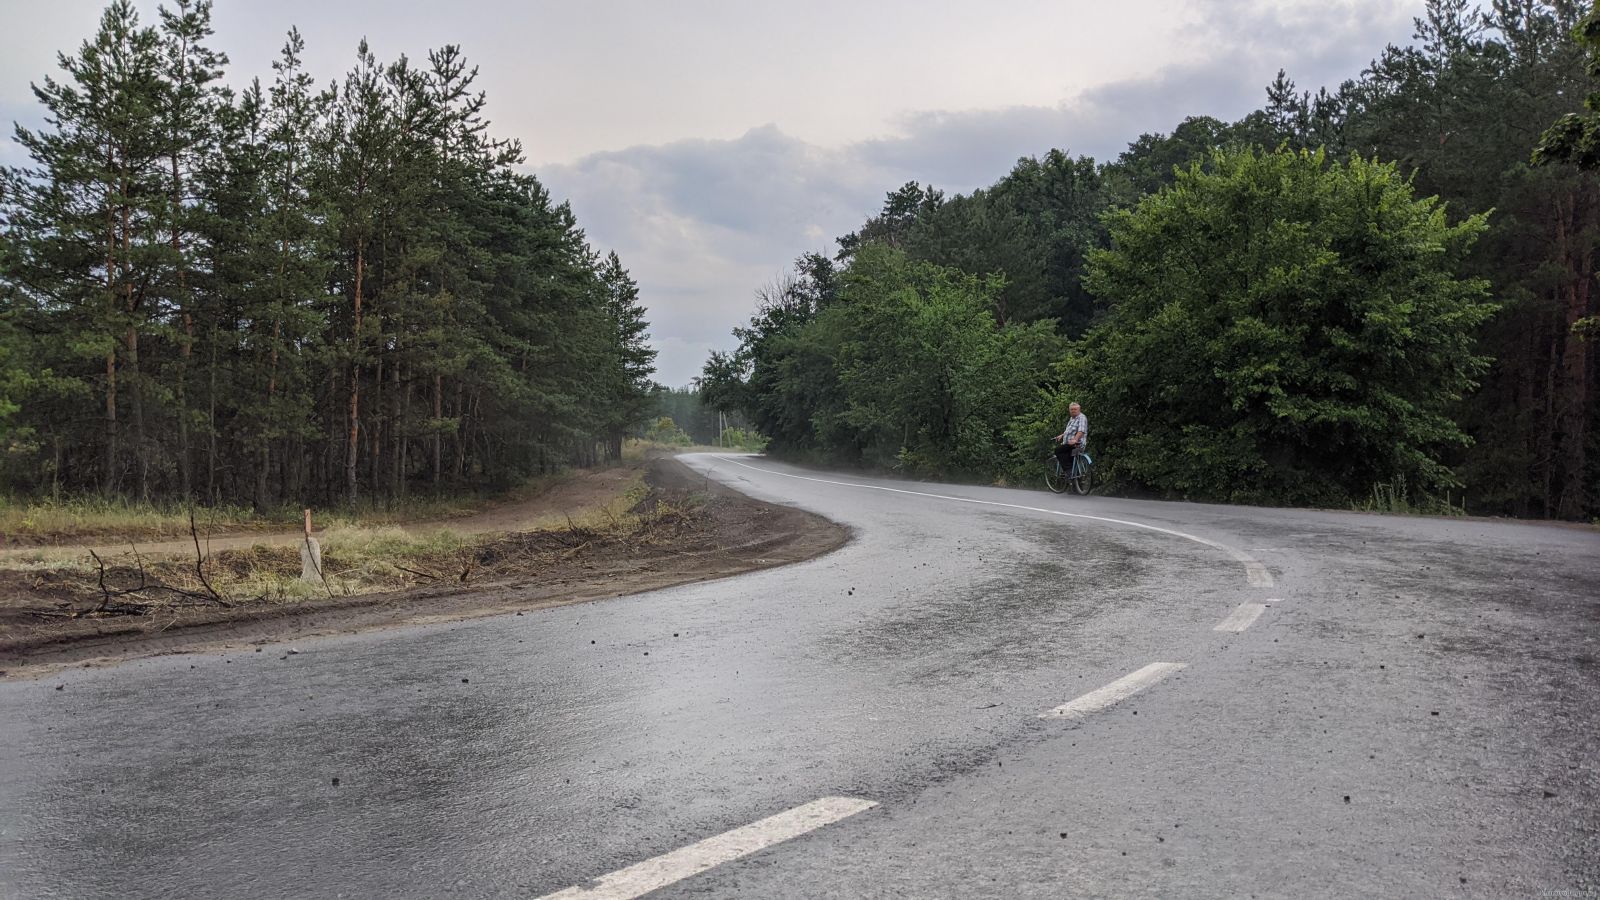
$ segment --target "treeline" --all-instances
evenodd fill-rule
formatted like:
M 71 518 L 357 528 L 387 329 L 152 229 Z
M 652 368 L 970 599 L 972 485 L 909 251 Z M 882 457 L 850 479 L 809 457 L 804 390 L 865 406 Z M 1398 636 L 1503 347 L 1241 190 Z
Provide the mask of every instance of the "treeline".
M 615 254 L 596 254 L 565 203 L 556 203 L 535 178 L 519 171 L 520 146 L 490 137 L 474 69 L 453 45 L 429 53 L 426 61 L 380 61 L 362 40 L 350 72 L 323 88 L 302 68 L 303 40 L 292 29 L 270 76 L 236 92 L 222 83 L 226 57 L 212 49 L 209 0 L 177 0 L 147 26 L 128 0 L 117 0 L 103 13 L 98 32 L 34 88 L 47 124 L 15 131 L 32 163 L 3 171 L 0 203 L 0 488 L 15 492 L 63 491 L 256 503 L 389 499 L 417 489 L 505 484 L 523 475 L 620 451 L 624 431 L 646 414 L 654 362 L 635 285 Z
M 698 388 L 673 388 L 657 385 L 652 395 L 652 416 L 671 418 L 673 425 L 682 431 L 693 443 L 704 446 L 717 446 L 726 429 L 748 430 L 750 426 L 744 415 L 737 410 L 725 411 L 719 420 L 719 411 L 708 404 Z
M 898 466 L 921 474 L 1032 479 L 1071 398 L 1084 401 L 1104 471 L 1125 485 L 1169 496 L 1242 501 L 1348 503 L 1384 489 L 1465 500 L 1472 511 L 1572 518 L 1600 515 L 1600 416 L 1592 338 L 1600 215 L 1600 179 L 1556 154 L 1529 161 L 1542 133 L 1563 115 L 1578 112 L 1591 84 L 1577 30 L 1585 10 L 1564 0 L 1469 5 L 1463 0 L 1429 0 L 1412 46 L 1387 48 L 1359 77 L 1311 95 L 1280 73 L 1261 109 L 1236 122 L 1189 117 L 1169 134 L 1143 135 L 1114 161 L 1100 162 L 1055 150 L 1020 162 L 993 186 L 955 197 L 913 182 L 888 195 L 882 211 L 840 242 L 837 258 L 802 255 L 791 280 L 766 290 L 736 353 L 714 356 L 706 365 L 708 393 L 747 410 L 776 450 Z

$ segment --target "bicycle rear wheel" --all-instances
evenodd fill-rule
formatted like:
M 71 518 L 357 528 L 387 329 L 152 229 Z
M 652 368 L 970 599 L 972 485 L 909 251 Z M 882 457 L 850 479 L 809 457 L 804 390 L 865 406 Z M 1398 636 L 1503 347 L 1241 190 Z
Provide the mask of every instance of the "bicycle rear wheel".
M 1070 479 L 1072 489 L 1079 495 L 1086 495 L 1090 493 L 1091 487 L 1091 466 L 1080 459 L 1075 460 L 1073 473 Z

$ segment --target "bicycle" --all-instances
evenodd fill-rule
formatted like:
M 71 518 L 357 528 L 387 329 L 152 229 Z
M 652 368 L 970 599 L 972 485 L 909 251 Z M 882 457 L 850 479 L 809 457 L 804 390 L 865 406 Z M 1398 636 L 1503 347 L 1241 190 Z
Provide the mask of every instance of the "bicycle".
M 1054 493 L 1063 493 L 1069 489 L 1080 495 L 1090 494 L 1091 482 L 1092 458 L 1086 453 L 1073 454 L 1070 471 L 1063 466 L 1059 457 L 1052 453 L 1047 459 L 1046 486 Z

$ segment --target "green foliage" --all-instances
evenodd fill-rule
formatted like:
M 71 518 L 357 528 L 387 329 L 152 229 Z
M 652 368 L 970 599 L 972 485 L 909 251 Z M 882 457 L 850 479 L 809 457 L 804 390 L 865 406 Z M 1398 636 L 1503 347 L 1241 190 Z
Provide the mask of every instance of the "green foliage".
M 1003 286 L 984 295 L 1002 329 L 1046 321 L 1068 339 L 1090 337 L 1061 364 L 1048 391 L 1011 372 L 998 377 L 1030 394 L 1006 429 L 1005 468 L 1031 482 L 1072 396 L 1087 402 L 1109 476 L 1176 493 L 1282 501 L 1364 501 L 1371 484 L 1408 484 L 1407 509 L 1425 505 L 1441 486 L 1462 482 L 1473 511 L 1584 519 L 1600 511 L 1600 355 L 1591 351 L 1600 311 L 1600 173 L 1594 172 L 1600 15 L 1567 0 L 1473 4 L 1468 0 L 1425 0 L 1413 43 L 1387 47 L 1357 78 L 1306 92 L 1280 71 L 1261 108 L 1232 123 L 1201 116 L 1183 119 L 1170 133 L 1140 135 L 1116 160 L 1102 164 L 1059 151 L 1023 160 L 991 186 L 959 196 L 914 181 L 887 195 L 880 211 L 839 241 L 841 269 L 820 270 L 804 256 L 794 278 L 766 292 L 736 354 L 715 358 L 705 372 L 721 403 L 746 409 L 778 452 L 882 460 L 894 429 L 919 402 L 889 371 L 870 392 L 843 380 L 854 328 L 846 315 L 827 312 L 841 297 L 841 280 L 861 288 L 860 260 L 874 245 Z M 1321 181 L 1296 169 L 1288 184 L 1257 183 L 1249 195 L 1216 198 L 1230 205 L 1212 216 L 1177 209 L 1203 182 L 1254 148 L 1359 156 Z M 1141 266 L 1119 271 L 1095 260 L 1126 212 L 1155 196 L 1175 228 L 1141 236 Z M 1186 405 L 1215 411 L 1147 424 L 1116 422 L 1122 408 L 1166 411 Z M 912 447 L 903 464 L 928 472 L 950 464 L 949 456 L 930 464 Z M 1135 384 L 1108 407 L 1088 391 Z M 894 333 L 884 355 L 905 356 L 909 340 Z M 1100 444 L 1125 425 L 1135 447 Z M 1101 363 L 1113 357 L 1144 368 L 1108 372 Z M 1537 167 L 1529 164 L 1535 136 L 1547 129 Z M 1194 286 L 1215 279 L 1215 298 Z M 1484 316 L 1484 284 L 1496 310 Z
M 1600 170 L 1600 91 L 1590 91 L 1584 99 L 1584 113 L 1567 113 L 1545 131 L 1533 153 L 1534 164 L 1569 162 L 1585 170 Z M 1586 71 L 1591 78 L 1600 76 L 1600 5 L 1591 7 L 1589 13 L 1573 28 L 1573 38 L 1588 55 Z
M 912 183 L 889 195 L 880 214 L 869 220 L 859 232 L 840 238 L 841 258 L 847 259 L 870 242 L 903 250 L 911 260 L 929 262 L 982 277 L 1003 276 L 990 300 L 993 314 L 1001 324 L 1055 319 L 1065 335 L 1080 336 L 1095 315 L 1095 303 L 1081 285 L 1082 264 L 1088 252 L 1103 245 L 1105 230 L 1099 218 L 1113 201 L 1113 188 L 1092 160 L 1051 149 L 1042 159 L 1026 158 L 1018 161 L 1010 173 L 991 187 L 946 199 L 944 193 Z
M 739 409 L 727 406 L 718 407 L 712 401 L 714 396 L 707 387 L 704 379 L 698 379 L 695 388 L 673 389 L 657 385 L 650 397 L 652 408 L 658 414 L 668 416 L 690 437 L 694 444 L 705 446 L 728 445 L 728 435 L 736 432 L 747 436 L 740 439 L 737 445 L 745 448 L 764 443 L 750 426 L 748 421 Z
M 904 253 L 880 242 L 859 245 L 836 285 L 821 291 L 814 271 L 784 286 L 741 334 L 745 341 L 739 356 L 750 361 L 749 393 L 753 419 L 781 452 L 817 451 L 831 458 L 892 467 L 917 475 L 986 476 L 1004 456 L 1004 428 L 1036 389 L 1036 380 L 1061 344 L 1048 324 L 1000 326 L 992 313 L 1005 282 L 907 259 Z
M 0 174 L 0 487 L 246 502 L 264 510 L 283 502 L 403 498 L 415 488 L 460 490 L 508 485 L 532 474 L 621 453 L 622 435 L 648 415 L 653 357 L 637 287 L 614 253 L 603 258 L 589 246 L 571 211 L 524 171 L 518 145 L 489 137 L 475 71 L 453 45 L 429 53 L 425 64 L 380 61 L 362 41 L 349 74 L 321 92 L 303 66 L 304 41 L 291 29 L 268 84 L 252 82 L 238 93 L 222 86 L 226 57 L 212 50 L 209 0 L 182 0 L 147 27 L 127 0 L 115 0 L 92 38 L 35 88 L 49 128 L 16 132 L 32 163 Z
M 1595 354 L 1574 338 L 1573 325 L 1600 311 L 1595 283 L 1600 236 L 1600 178 L 1542 152 L 1543 166 L 1529 167 L 1537 135 L 1568 114 L 1582 112 L 1584 97 L 1594 90 L 1585 46 L 1573 37 L 1587 6 L 1554 0 L 1474 5 L 1464 0 L 1428 0 L 1412 46 L 1389 46 L 1358 79 L 1345 83 L 1323 108 L 1330 123 L 1315 127 L 1319 103 L 1305 94 L 1291 106 L 1291 120 L 1313 123 L 1284 135 L 1294 147 L 1328 143 L 1333 153 L 1357 152 L 1397 161 L 1422 195 L 1438 195 L 1458 217 L 1494 210 L 1487 230 L 1464 262 L 1465 272 L 1488 280 L 1501 311 L 1479 330 L 1477 353 L 1496 358 L 1469 399 L 1451 413 L 1477 444 L 1470 451 L 1447 454 L 1443 461 L 1454 464 L 1475 512 L 1579 518 L 1600 507 L 1600 466 L 1592 438 L 1600 424 Z
M 729 427 L 721 435 L 720 446 L 754 452 L 760 452 L 766 449 L 768 443 L 765 438 L 752 431 L 736 427 Z
M 1320 153 L 1244 151 L 1216 156 L 1208 167 L 1194 166 L 1164 190 L 1112 220 L 1113 247 L 1092 257 L 1089 284 L 1114 310 L 1056 370 L 1059 378 L 1096 418 L 1097 440 L 1117 447 L 1111 465 L 1119 477 L 1161 493 L 1197 499 L 1303 503 L 1344 502 L 1375 482 L 1401 478 L 1425 493 L 1457 483 L 1437 458 L 1441 448 L 1466 444 L 1466 437 L 1447 414 L 1488 362 L 1473 353 L 1473 332 L 1492 312 L 1483 282 L 1453 274 L 1485 222 L 1480 215 L 1451 226 L 1437 200 L 1419 199 L 1393 166 L 1359 159 L 1329 164 Z M 1062 419 L 1057 400 L 1049 413 Z
M 682 446 L 689 446 L 693 444 L 691 437 L 681 429 L 677 425 L 671 417 L 661 416 L 644 431 L 643 436 L 645 440 L 660 444 Z

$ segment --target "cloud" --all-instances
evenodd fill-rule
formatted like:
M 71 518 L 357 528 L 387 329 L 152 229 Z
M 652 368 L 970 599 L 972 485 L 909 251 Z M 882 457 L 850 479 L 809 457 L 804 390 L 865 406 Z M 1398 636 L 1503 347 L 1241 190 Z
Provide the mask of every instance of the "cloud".
M 829 249 L 832 237 L 853 229 L 866 211 L 874 208 L 899 172 L 863 161 L 855 148 L 832 150 L 811 145 L 768 124 L 731 140 L 692 140 L 591 155 L 571 165 L 548 167 L 538 173 L 556 195 L 568 198 L 595 246 L 617 250 L 641 287 L 658 351 L 659 380 L 677 387 L 696 375 L 708 352 L 731 347 L 730 329 L 749 314 L 755 289 L 777 277 L 802 251 Z
M 1142 133 L 1169 131 L 1189 114 L 1234 119 L 1261 105 L 1266 83 L 1283 67 L 1306 88 L 1353 78 L 1386 44 L 1403 40 L 1409 32 L 1409 18 L 1393 0 L 1345 0 L 1328 4 L 1263 6 L 1253 0 L 1215 0 L 1189 38 L 1210 48 L 1205 60 L 1153 68 L 1148 76 L 1088 88 L 1056 105 L 911 113 L 892 123 L 892 135 L 830 148 L 808 143 L 768 123 L 729 140 L 688 140 L 600 153 L 538 172 L 556 195 L 568 197 L 596 247 L 617 250 L 641 287 L 658 351 L 658 380 L 675 386 L 688 383 L 711 350 L 733 347 L 730 329 L 749 317 L 756 288 L 774 279 L 803 251 L 832 251 L 832 238 L 851 231 L 880 207 L 885 193 L 912 179 L 960 193 L 994 182 L 1019 159 L 1057 148 L 1102 159 L 1114 158 Z
M 1407 6 L 1387 0 L 1356 0 L 1264 6 L 1252 0 L 1216 0 L 1193 29 L 1190 41 L 1209 47 L 1204 60 L 1154 68 L 1148 76 L 1088 88 L 1056 105 L 920 112 L 900 117 L 891 136 L 834 147 L 811 145 L 767 124 L 733 140 L 687 141 L 599 154 L 540 172 L 558 195 L 566 194 L 596 243 L 617 249 L 640 283 L 659 347 L 660 381 L 679 385 L 694 377 L 709 350 L 731 347 L 729 329 L 749 316 L 754 289 L 776 276 L 802 251 L 832 249 L 832 238 L 854 229 L 880 206 L 885 193 L 912 179 L 961 193 L 994 182 L 1020 158 L 1057 148 L 1102 159 L 1114 158 L 1142 133 L 1168 131 L 1189 114 L 1234 119 L 1261 105 L 1265 86 L 1281 67 L 1308 89 L 1354 77 L 1386 44 L 1404 42 L 1411 28 Z

